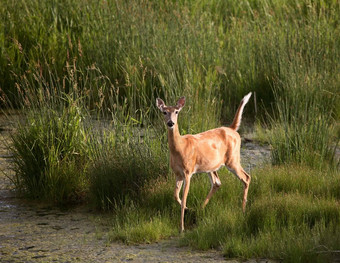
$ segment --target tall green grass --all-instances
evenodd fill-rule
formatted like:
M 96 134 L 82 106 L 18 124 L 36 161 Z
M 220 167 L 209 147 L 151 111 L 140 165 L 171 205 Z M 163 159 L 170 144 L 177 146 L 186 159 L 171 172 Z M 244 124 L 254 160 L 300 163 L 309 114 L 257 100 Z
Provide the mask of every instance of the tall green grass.
M 289 94 L 279 95 L 275 92 L 276 102 L 274 107 L 275 117 L 271 121 L 271 129 L 270 142 L 273 148 L 272 155 L 273 164 L 298 163 L 327 171 L 329 167 L 335 169 L 339 167 L 339 161 L 335 157 L 335 153 L 338 142 L 334 130 L 334 120 L 330 106 L 322 105 L 322 97 L 326 97 L 330 104 L 334 104 L 337 98 L 332 94 L 327 94 L 321 87 L 317 89 L 313 90 L 306 85 L 301 84 L 301 87 L 296 87 L 293 94 Z
M 162 97 L 168 104 L 184 94 L 188 99 L 185 117 L 181 119 L 181 132 L 197 132 L 217 126 L 221 123 L 230 123 L 241 98 L 249 91 L 254 91 L 255 106 L 251 100 L 245 115 L 254 121 L 254 116 L 262 119 L 268 125 L 266 111 L 278 126 L 272 143 L 277 150 L 273 156 L 275 164 L 290 161 L 314 164 L 319 154 L 321 160 L 334 166 L 329 141 L 337 131 L 332 131 L 332 124 L 339 119 L 339 31 L 338 26 L 340 7 L 338 1 L 222 1 L 168 1 L 161 3 L 154 1 L 114 1 L 100 2 L 91 0 L 73 1 L 44 1 L 32 0 L 15 4 L 11 1 L 5 0 L 0 3 L 0 17 L 3 22 L 0 27 L 0 86 L 2 97 L 6 96 L 14 105 L 19 103 L 17 85 L 28 78 L 30 89 L 64 90 L 67 94 L 75 89 L 88 99 L 83 102 L 90 108 L 108 114 L 112 112 L 138 120 L 147 112 L 151 119 L 157 119 L 153 105 L 156 97 Z M 48 85 L 38 82 L 41 78 L 55 82 L 64 77 L 66 71 L 70 77 L 66 81 L 66 85 Z M 316 138 L 315 133 L 323 138 L 313 143 L 308 143 L 310 139 L 296 138 L 294 129 L 300 134 L 306 132 L 310 138 Z M 312 152 L 307 161 L 302 156 L 308 152 Z M 302 127 L 305 121 L 310 127 Z
M 339 22 L 340 6 L 337 1 L 176 1 L 99 1 L 90 0 L 72 1 L 32 0 L 18 3 L 6 0 L 0 2 L 0 83 L 1 101 L 21 110 L 23 115 L 12 138 L 13 164 L 16 186 L 31 197 L 63 204 L 80 200 L 91 201 L 97 208 L 112 212 L 110 240 L 120 240 L 127 243 L 151 242 L 177 235 L 180 212 L 178 204 L 173 200 L 174 181 L 169 168 L 166 132 L 162 118 L 155 106 L 155 97 L 162 97 L 170 106 L 181 96 L 187 96 L 187 103 L 179 118 L 181 134 L 198 132 L 231 122 L 241 98 L 250 90 L 255 93 L 244 114 L 250 121 L 259 120 L 270 128 L 269 141 L 273 147 L 272 162 L 277 165 L 251 172 L 253 180 L 250 188 L 247 212 L 243 214 L 240 208 L 242 189 L 240 182 L 225 171 L 221 172 L 222 186 L 204 211 L 200 207 L 209 190 L 209 180 L 203 176 L 194 176 L 190 191 L 186 219 L 187 232 L 181 239 L 183 244 L 201 249 L 220 248 L 226 256 L 243 258 L 266 257 L 296 262 L 331 260 L 334 251 L 339 249 L 339 175 L 334 154 L 336 122 L 339 118 Z
M 65 204 L 74 202 L 83 201 L 88 187 L 88 183 L 86 175 L 86 169 L 88 165 L 87 159 L 89 156 L 87 145 L 87 136 L 88 130 L 84 125 L 81 106 L 69 97 L 60 98 L 64 103 L 59 111 L 56 105 L 49 107 L 46 105 L 42 108 L 30 110 L 27 115 L 22 116 L 15 133 L 11 135 L 12 143 L 9 148 L 13 154 L 13 168 L 15 172 L 15 182 L 18 189 L 30 198 L 46 200 L 54 203 Z
M 67 60 L 75 56 L 82 72 L 94 65 L 120 90 L 119 96 L 121 100 L 127 99 L 129 113 L 133 114 L 140 109 L 148 109 L 156 96 L 173 99 L 183 95 L 192 98 L 193 106 L 192 116 L 197 117 L 211 112 L 201 108 L 203 102 L 215 109 L 223 99 L 223 111 L 218 111 L 223 121 L 230 121 L 239 101 L 245 93 L 251 90 L 257 93 L 258 102 L 270 106 L 274 99 L 271 87 L 276 83 L 290 79 L 292 64 L 305 70 L 295 72 L 297 79 L 305 80 L 311 83 L 319 79 L 325 84 L 324 89 L 337 94 L 339 75 L 339 35 L 338 24 L 339 4 L 335 1 L 302 1 L 298 3 L 293 1 L 200 1 L 196 2 L 186 1 L 175 2 L 167 1 L 161 4 L 154 1 L 114 1 L 100 2 L 91 0 L 73 1 L 44 1 L 32 0 L 16 4 L 6 0 L 0 4 L 1 30 L 1 79 L 0 87 L 9 97 L 16 93 L 14 85 L 22 75 L 36 65 L 41 65 L 41 74 L 48 75 L 49 71 L 44 62 L 54 66 L 58 75 L 62 74 Z M 338 110 L 338 101 L 330 108 Z M 288 86 L 287 89 L 294 91 L 295 86 Z M 319 75 L 312 74 L 315 68 Z M 323 105 L 331 105 L 327 102 L 323 101 Z

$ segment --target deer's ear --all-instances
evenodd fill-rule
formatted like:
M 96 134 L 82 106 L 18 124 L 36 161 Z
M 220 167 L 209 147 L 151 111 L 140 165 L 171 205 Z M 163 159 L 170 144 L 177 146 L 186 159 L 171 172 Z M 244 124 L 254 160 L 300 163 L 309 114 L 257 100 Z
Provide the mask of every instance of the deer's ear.
M 185 97 L 182 97 L 177 101 L 177 105 L 176 105 L 179 109 L 179 110 L 183 108 L 185 104 L 185 99 L 186 101 Z
M 162 111 L 163 111 L 163 107 L 165 107 L 165 104 L 163 100 L 159 98 L 156 99 L 156 104 L 158 108 Z

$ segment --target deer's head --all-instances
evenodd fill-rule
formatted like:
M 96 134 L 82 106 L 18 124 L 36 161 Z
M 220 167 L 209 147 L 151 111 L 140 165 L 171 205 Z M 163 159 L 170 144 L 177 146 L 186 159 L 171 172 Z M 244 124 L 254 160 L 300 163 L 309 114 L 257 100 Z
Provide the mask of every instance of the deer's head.
M 156 104 L 157 106 L 160 110 L 163 113 L 166 126 L 170 129 L 173 129 L 177 123 L 178 114 L 185 104 L 185 97 L 181 97 L 177 102 L 176 106 L 166 106 L 163 100 L 159 98 L 156 99 Z

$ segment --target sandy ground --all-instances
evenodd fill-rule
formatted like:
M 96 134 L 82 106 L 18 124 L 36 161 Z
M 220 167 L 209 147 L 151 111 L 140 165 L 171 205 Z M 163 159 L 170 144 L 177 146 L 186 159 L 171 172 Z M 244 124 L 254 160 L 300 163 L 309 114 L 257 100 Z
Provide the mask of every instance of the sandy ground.
M 11 131 L 7 123 L 0 125 L 0 165 L 0 212 L 0 262 L 240 262 L 237 260 L 225 259 L 220 251 L 198 251 L 185 247 L 179 247 L 176 239 L 172 239 L 153 244 L 137 245 L 126 245 L 118 243 L 108 243 L 103 226 L 99 222 L 100 217 L 84 206 L 66 210 L 50 207 L 46 205 L 17 198 L 11 182 L 5 174 L 12 174 L 8 167 L 11 160 L 10 155 L 6 150 L 4 140 L 8 140 L 8 136 Z M 247 160 L 244 167 L 247 171 L 259 163 L 269 158 L 269 147 L 261 147 L 251 142 L 245 142 L 242 150 L 243 160 Z M 271 262 L 264 259 L 246 261 L 249 262 Z

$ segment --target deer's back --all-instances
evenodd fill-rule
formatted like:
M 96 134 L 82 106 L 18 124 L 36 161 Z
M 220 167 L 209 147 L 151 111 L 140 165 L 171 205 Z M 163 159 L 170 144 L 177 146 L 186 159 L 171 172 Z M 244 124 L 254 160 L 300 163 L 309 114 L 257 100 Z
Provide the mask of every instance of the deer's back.
M 235 131 L 226 127 L 221 127 L 193 135 L 187 135 L 183 136 L 183 146 L 181 154 L 178 153 L 171 156 L 171 166 L 176 171 L 184 170 L 190 173 L 207 172 L 215 171 L 225 164 L 228 163 L 230 156 L 234 155 L 240 147 L 240 135 Z

